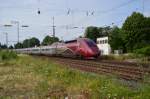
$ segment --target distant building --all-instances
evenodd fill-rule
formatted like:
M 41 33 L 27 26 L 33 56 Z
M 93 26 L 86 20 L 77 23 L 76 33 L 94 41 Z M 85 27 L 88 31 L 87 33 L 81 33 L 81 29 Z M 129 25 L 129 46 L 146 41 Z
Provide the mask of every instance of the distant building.
M 119 49 L 118 50 L 114 50 L 114 54 L 117 55 L 123 54 L 123 50 Z
M 107 55 L 111 54 L 111 48 L 109 43 L 108 42 L 108 37 L 99 37 L 101 38 L 97 38 L 97 45 L 100 51 L 101 51 L 101 55 Z

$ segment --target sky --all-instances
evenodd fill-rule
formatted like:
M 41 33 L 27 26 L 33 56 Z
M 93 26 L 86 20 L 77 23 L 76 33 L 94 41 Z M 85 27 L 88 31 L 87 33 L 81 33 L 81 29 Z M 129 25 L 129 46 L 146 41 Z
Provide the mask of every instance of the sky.
M 84 35 L 85 28 L 88 26 L 98 26 L 96 27 L 112 26 L 112 24 L 121 27 L 127 17 L 129 16 L 135 11 L 143 13 L 145 16 L 149 17 L 150 15 L 150 0 L 0 0 L 0 41 L 2 44 L 6 43 L 5 33 L 9 33 L 8 34 L 9 45 L 16 43 L 17 39 L 17 25 L 11 22 L 12 21 L 19 21 L 20 24 L 20 29 L 19 27 L 20 33 L 20 42 L 21 42 L 25 39 L 33 37 L 37 37 L 41 41 L 47 35 L 52 35 L 52 28 L 53 22 L 52 17 L 54 17 L 54 21 L 56 28 L 56 36 L 64 40 L 71 40 L 83 35 Z M 12 24 L 12 27 L 5 27 L 3 26 L 7 24 Z M 30 27 L 21 27 L 23 25 L 27 25 Z M 40 10 L 41 14 L 37 14 L 38 10 Z M 74 27 L 79 27 L 77 28 L 72 28 Z

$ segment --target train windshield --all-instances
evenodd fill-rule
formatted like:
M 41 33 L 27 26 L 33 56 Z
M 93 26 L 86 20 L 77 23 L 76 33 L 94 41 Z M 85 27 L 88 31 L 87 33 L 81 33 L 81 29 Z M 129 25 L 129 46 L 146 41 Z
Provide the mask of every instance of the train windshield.
M 86 42 L 88 45 L 88 46 L 92 47 L 96 47 L 96 46 L 95 42 L 91 40 L 87 40 Z

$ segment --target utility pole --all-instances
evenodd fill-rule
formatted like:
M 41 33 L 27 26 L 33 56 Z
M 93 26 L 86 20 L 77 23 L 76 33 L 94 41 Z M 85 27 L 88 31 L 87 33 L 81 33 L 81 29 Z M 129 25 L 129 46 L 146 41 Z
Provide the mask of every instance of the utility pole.
M 28 47 L 26 48 L 30 48 L 30 38 L 29 36 L 28 43 Z
M 19 30 L 19 21 L 12 21 L 12 23 L 17 24 L 17 40 L 19 44 L 19 39 L 20 35 Z
M 17 28 L 18 40 L 18 44 L 19 42 L 19 36 L 20 38 L 19 29 L 19 20 L 17 23 Z
M 8 48 L 8 33 L 4 33 L 6 36 L 6 45 Z
M 146 0 L 142 0 L 142 12 L 144 15 L 144 3 L 145 5 L 144 1 Z
M 53 27 L 52 25 L 53 29 L 53 37 L 55 37 L 55 28 L 56 26 L 54 24 L 54 17 L 52 18 L 53 22 Z

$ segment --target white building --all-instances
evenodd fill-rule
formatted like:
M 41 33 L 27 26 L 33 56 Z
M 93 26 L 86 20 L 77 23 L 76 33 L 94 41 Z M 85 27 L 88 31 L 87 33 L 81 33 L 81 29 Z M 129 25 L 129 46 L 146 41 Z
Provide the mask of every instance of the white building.
M 111 48 L 109 43 L 108 42 L 108 37 L 99 37 L 101 38 L 97 38 L 97 45 L 100 51 L 101 51 L 101 55 L 109 55 L 111 52 Z

